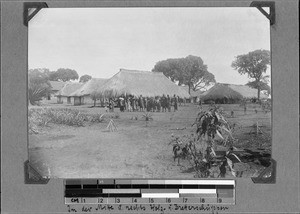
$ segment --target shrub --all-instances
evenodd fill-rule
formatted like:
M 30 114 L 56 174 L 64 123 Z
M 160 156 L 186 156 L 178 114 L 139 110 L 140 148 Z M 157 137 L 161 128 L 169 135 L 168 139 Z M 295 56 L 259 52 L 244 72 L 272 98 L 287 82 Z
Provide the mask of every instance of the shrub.
M 104 114 L 102 114 L 96 113 L 98 114 L 88 115 L 86 116 L 88 120 L 88 121 L 93 123 L 98 122 L 100 123 L 104 121 Z
M 32 108 L 28 110 L 28 123 L 29 133 L 38 133 L 39 131 L 39 127 L 44 127 L 48 125 L 48 123 L 60 124 L 72 126 L 76 126 L 80 127 L 85 125 L 85 122 L 90 122 L 94 123 L 99 122 L 103 122 L 104 120 L 104 114 L 90 114 L 92 115 L 84 114 L 76 109 L 62 108 L 64 109 L 42 108 Z
M 147 121 L 153 120 L 152 114 L 149 112 L 144 112 L 142 116 L 143 119 L 144 117 L 145 121 Z
M 70 109 L 66 108 L 62 109 L 51 109 L 50 107 L 47 111 L 47 116 L 52 119 L 51 120 L 52 123 L 61 124 L 72 126 L 84 126 L 84 123 L 86 119 L 86 116 L 76 109 Z
M 232 131 L 235 126 L 231 126 L 223 115 L 223 110 L 218 107 L 214 106 L 207 111 L 200 111 L 194 124 L 192 125 L 196 125 L 196 133 L 189 136 L 185 136 L 182 138 L 175 137 L 177 138 L 172 137 L 170 144 L 174 145 L 173 146 L 174 159 L 176 158 L 183 158 L 188 160 L 190 165 L 194 169 L 195 173 L 195 177 L 202 178 L 210 176 L 210 170 L 213 160 L 216 155 L 214 149 L 217 138 L 229 146 L 230 142 L 234 140 L 232 135 Z

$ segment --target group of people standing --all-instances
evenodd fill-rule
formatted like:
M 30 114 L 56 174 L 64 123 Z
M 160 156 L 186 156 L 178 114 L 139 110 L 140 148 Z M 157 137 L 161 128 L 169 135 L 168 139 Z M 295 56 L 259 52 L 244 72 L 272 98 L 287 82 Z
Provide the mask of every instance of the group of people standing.
M 179 96 L 173 95 L 173 98 L 168 95 L 159 96 L 153 97 L 144 97 L 141 95 L 137 97 L 131 95 L 127 96 L 122 95 L 118 98 L 114 99 L 110 98 L 110 99 L 106 101 L 106 107 L 108 107 L 110 111 L 114 111 L 114 107 L 117 105 L 120 109 L 121 112 L 127 111 L 130 112 L 138 111 L 159 112 L 171 112 L 171 108 L 173 108 L 175 112 L 176 111 L 178 110 L 178 105 L 180 105 L 181 104 Z

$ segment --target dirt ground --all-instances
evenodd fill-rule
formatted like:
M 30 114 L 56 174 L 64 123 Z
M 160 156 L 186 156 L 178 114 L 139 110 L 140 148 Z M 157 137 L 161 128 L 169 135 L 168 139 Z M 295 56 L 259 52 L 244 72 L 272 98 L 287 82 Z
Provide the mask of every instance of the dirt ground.
M 183 172 L 182 168 L 173 159 L 172 147 L 169 143 L 172 135 L 178 136 L 189 135 L 195 132 L 196 127 L 190 126 L 194 123 L 196 115 L 199 111 L 198 106 L 190 103 L 185 106 L 179 106 L 179 111 L 175 112 L 159 112 L 151 113 L 153 120 L 147 123 L 142 116 L 143 112 L 121 112 L 116 108 L 114 113 L 106 113 L 104 108 L 90 108 L 87 106 L 68 106 L 89 113 L 105 113 L 105 120 L 100 123 L 88 124 L 84 127 L 75 127 L 53 124 L 49 124 L 48 127 L 43 128 L 39 134 L 29 134 L 29 158 L 31 162 L 40 173 L 44 176 L 48 176 L 52 178 L 193 178 L 194 172 Z M 271 128 L 270 113 L 264 113 L 257 107 L 259 113 L 254 113 L 254 106 L 249 106 L 245 115 L 243 109 L 237 105 L 221 105 L 229 115 L 232 109 L 235 113 L 234 118 L 230 118 L 231 121 L 238 123 L 242 128 L 235 131 L 235 137 L 241 139 L 238 146 L 249 147 L 258 147 L 252 143 L 250 133 L 253 128 L 249 127 L 258 121 L 266 133 L 270 136 Z M 118 130 L 114 132 L 110 132 L 106 128 L 109 122 L 111 116 L 119 115 L 119 118 L 113 118 Z M 55 104 L 48 106 L 58 108 L 67 106 Z M 270 146 L 270 142 L 265 143 L 269 145 L 261 145 L 263 146 Z M 204 105 L 204 109 L 209 107 Z

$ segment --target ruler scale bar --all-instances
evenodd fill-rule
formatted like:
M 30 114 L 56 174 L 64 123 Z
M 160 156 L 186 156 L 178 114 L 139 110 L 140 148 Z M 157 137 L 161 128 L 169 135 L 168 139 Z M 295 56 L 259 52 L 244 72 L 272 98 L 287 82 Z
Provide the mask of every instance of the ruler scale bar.
M 179 189 L 179 193 L 181 194 L 190 193 L 195 193 L 202 194 L 200 193 L 207 194 L 216 194 L 217 192 L 217 190 L 215 189 Z
M 132 188 L 132 185 L 130 184 L 116 184 L 115 187 L 117 189 L 127 189 Z
M 142 198 L 179 198 L 179 193 L 142 193 Z
M 87 179 L 80 180 L 76 179 L 67 179 L 69 180 L 65 180 L 65 185 L 72 185 L 93 184 L 203 184 L 208 185 L 206 184 L 217 185 L 223 185 L 221 184 L 228 185 L 234 185 L 236 181 L 232 180 L 125 180 L 119 179 L 121 180 L 107 179 L 97 179 L 99 180 Z
M 102 189 L 102 192 L 105 193 L 139 193 L 141 192 L 140 189 Z
M 181 184 L 190 184 L 211 185 L 234 185 L 235 183 L 235 181 L 233 180 L 181 180 Z
M 107 188 L 115 188 L 116 187 L 115 184 L 110 184 L 104 185 L 106 184 L 102 184 L 97 186 L 98 189 Z
M 70 179 L 64 180 L 65 190 L 65 204 L 116 204 L 120 203 L 127 204 L 147 204 L 151 203 L 164 204 L 176 203 L 193 204 L 235 204 L 235 180 L 165 180 L 156 179 L 152 180 L 140 179 L 135 179 L 131 180 L 127 179 Z
M 141 189 L 141 193 L 179 193 L 179 190 L 177 189 Z
M 188 198 L 192 197 L 197 198 L 216 198 L 219 196 L 216 194 L 199 194 L 187 193 L 183 193 L 185 194 L 180 194 L 180 197 L 184 198 Z
M 123 197 L 142 197 L 142 194 L 140 193 L 129 194 L 123 193 L 111 193 L 110 192 L 109 197 L 116 197 L 114 198 Z
M 132 185 L 131 180 L 124 180 L 120 179 L 122 180 L 115 180 L 115 184 L 126 184 L 124 185 L 130 184 L 131 186 L 131 183 Z
M 145 189 L 149 189 L 150 187 L 150 185 L 148 184 L 132 184 L 132 188 L 138 188 L 143 189 L 141 188 Z

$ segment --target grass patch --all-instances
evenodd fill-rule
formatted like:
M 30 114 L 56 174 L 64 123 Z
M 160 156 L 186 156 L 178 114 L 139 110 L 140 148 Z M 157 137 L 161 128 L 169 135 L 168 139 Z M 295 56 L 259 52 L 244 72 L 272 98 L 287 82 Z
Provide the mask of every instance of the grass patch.
M 39 129 L 48 125 L 48 123 L 60 124 L 65 125 L 79 127 L 85 126 L 85 122 L 96 123 L 103 122 L 104 120 L 104 114 L 86 114 L 76 109 L 62 108 L 63 109 L 45 108 L 32 108 L 28 110 L 28 123 L 29 133 L 31 134 L 35 134 L 39 133 Z

